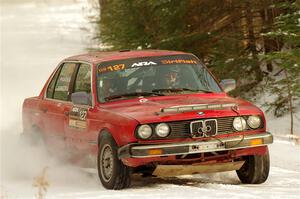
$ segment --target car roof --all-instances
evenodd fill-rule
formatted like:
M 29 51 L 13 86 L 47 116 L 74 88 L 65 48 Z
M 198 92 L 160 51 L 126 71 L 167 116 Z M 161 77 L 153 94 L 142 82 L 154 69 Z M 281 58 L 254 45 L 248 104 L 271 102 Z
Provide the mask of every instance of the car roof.
M 101 62 L 108 61 L 124 59 L 127 59 L 141 57 L 162 56 L 172 55 L 185 54 L 190 54 L 188 53 L 177 51 L 157 50 L 124 50 L 122 51 L 106 51 L 90 52 L 90 53 L 73 56 L 67 58 L 63 61 L 79 61 L 88 62 L 93 64 L 97 64 Z

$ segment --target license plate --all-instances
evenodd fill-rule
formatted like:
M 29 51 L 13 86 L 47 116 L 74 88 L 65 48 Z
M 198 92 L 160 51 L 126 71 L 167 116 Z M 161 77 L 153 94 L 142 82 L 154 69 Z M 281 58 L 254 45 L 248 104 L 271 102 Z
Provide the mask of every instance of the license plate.
M 211 151 L 223 148 L 225 147 L 222 144 L 218 143 L 200 143 L 202 144 L 193 145 L 189 146 L 189 152 L 200 152 Z

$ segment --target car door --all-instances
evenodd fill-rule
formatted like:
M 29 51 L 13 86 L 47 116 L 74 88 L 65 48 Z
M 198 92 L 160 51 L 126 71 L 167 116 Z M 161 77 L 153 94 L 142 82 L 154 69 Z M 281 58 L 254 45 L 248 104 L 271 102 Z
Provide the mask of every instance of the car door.
M 72 106 L 69 114 L 66 118 L 65 122 L 66 140 L 67 146 L 70 151 L 74 152 L 74 155 L 79 155 L 84 154 L 88 152 L 90 146 L 89 141 L 91 136 L 90 127 L 90 117 L 93 111 L 92 92 L 91 81 L 92 69 L 92 65 L 85 63 L 81 63 L 78 68 L 72 86 L 71 93 L 85 92 L 89 95 L 91 100 L 89 104 L 82 105 L 72 103 Z
M 51 80 L 47 87 L 45 95 L 40 106 L 43 116 L 43 121 L 45 133 L 45 140 L 49 150 L 53 152 L 57 152 L 61 155 L 65 148 L 65 133 L 64 124 L 66 119 L 65 115 L 71 108 L 72 104 L 70 100 L 70 90 L 72 78 L 74 78 L 74 72 L 77 67 L 77 63 L 63 63 L 57 70 Z

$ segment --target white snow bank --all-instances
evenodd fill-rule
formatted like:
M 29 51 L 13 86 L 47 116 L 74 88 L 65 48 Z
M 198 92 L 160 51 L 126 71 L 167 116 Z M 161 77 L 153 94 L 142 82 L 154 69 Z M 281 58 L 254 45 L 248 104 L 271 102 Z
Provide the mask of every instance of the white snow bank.
M 7 0 L 1 0 L 0 12 L 1 34 L 0 51 L 1 55 L 0 88 L 1 93 L 0 110 L 1 128 L 9 128 L 16 125 L 19 131 L 21 131 L 21 112 L 23 100 L 27 97 L 38 95 L 51 73 L 60 61 L 69 56 L 86 52 L 86 48 L 91 45 L 91 41 L 92 33 L 88 31 L 91 25 L 85 15 L 85 10 L 90 5 L 86 3 L 92 0 L 66 0 L 62 1 L 56 0 L 47 0 L 43 1 L 37 0 L 17 0 L 13 1 Z
M 285 114 L 284 116 L 278 118 L 274 116 L 272 112 L 268 113 L 266 113 L 267 128 L 272 134 L 280 136 L 285 135 L 289 135 L 290 133 L 290 116 L 289 114 Z M 297 110 L 294 114 L 294 135 L 300 137 L 300 110 Z

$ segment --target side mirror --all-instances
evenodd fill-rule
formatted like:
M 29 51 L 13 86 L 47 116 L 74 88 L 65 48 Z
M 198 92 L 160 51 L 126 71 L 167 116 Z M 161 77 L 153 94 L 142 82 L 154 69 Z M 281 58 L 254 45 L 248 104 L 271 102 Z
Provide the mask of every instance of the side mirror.
M 225 92 L 228 92 L 234 90 L 236 87 L 236 81 L 233 79 L 223 79 L 225 80 L 221 80 L 220 84 L 222 88 Z
M 75 92 L 77 93 L 72 93 L 71 95 L 71 99 L 74 104 L 81 105 L 90 105 L 91 103 L 91 98 L 89 94 L 85 92 Z

